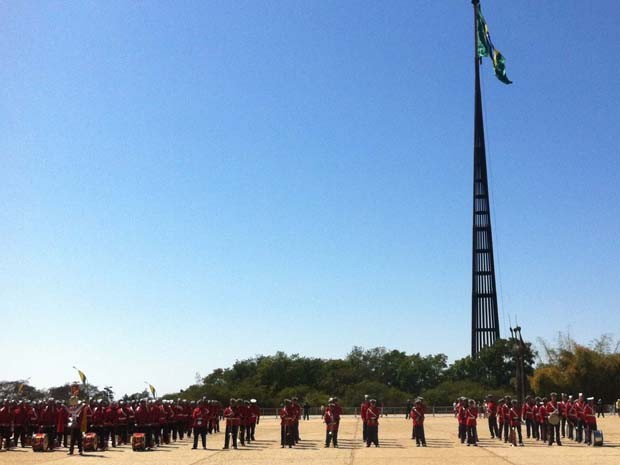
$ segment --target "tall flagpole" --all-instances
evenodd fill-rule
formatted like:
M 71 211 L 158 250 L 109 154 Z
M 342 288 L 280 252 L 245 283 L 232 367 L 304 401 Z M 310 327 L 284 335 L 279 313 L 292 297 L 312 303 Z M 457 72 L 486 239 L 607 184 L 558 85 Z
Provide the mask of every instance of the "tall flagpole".
M 477 49 L 478 33 L 479 0 L 472 0 L 474 15 L 475 98 L 474 133 L 474 164 L 473 209 L 472 257 L 472 286 L 471 353 L 472 357 L 476 357 L 482 348 L 493 345 L 500 336 L 493 248 L 486 156 L 480 77 L 480 60 Z

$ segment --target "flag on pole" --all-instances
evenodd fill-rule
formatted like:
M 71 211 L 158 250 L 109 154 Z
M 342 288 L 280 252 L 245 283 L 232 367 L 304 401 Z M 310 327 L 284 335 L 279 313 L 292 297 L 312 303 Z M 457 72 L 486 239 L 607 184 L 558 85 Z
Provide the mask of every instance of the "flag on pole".
M 508 79 L 506 74 L 505 63 L 505 59 L 501 53 L 497 49 L 493 49 L 493 63 L 496 77 L 502 82 L 506 84 L 510 84 L 513 82 Z
M 477 32 L 476 37 L 477 47 L 477 55 L 479 58 L 486 57 L 490 57 L 492 60 L 496 77 L 502 82 L 506 84 L 510 84 L 513 82 L 508 79 L 506 74 L 505 61 L 504 57 L 494 46 L 491 40 L 489 29 L 481 11 L 480 5 L 478 5 L 476 23 L 476 28 Z
M 24 390 L 25 386 L 25 383 L 20 383 L 18 387 L 18 395 L 21 395 Z
M 492 47 L 488 27 L 479 7 L 478 6 L 477 25 L 477 54 L 479 58 L 483 57 L 487 57 L 491 56 L 491 51 Z
M 155 396 L 156 390 L 154 386 L 151 384 L 149 384 L 149 388 L 154 398 Z
M 86 382 L 87 378 L 84 372 L 80 370 L 75 367 L 72 368 L 76 369 L 83 384 L 87 383 Z

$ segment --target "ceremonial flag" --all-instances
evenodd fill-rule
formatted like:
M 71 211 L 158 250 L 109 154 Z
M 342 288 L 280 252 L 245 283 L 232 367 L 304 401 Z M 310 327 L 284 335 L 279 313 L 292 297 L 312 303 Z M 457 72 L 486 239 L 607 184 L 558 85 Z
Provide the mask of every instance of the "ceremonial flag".
M 25 383 L 20 383 L 20 385 L 18 387 L 18 394 L 21 395 L 25 387 Z
M 151 384 L 149 384 L 149 388 L 153 396 L 154 397 L 155 397 L 155 393 L 156 391 L 155 387 Z
M 488 27 L 479 7 L 478 6 L 477 25 L 477 53 L 478 57 L 487 57 L 491 56 L 491 52 L 492 48 Z
M 72 367 L 77 370 L 80 378 L 83 384 L 85 384 L 87 379 L 86 375 L 80 370 L 75 367 Z
M 477 32 L 476 37 L 476 42 L 477 56 L 480 58 L 485 57 L 489 57 L 492 59 L 496 77 L 502 82 L 506 84 L 510 84 L 513 82 L 508 79 L 506 74 L 505 59 L 503 55 L 496 49 L 492 43 L 488 26 L 482 14 L 480 6 L 478 5 L 476 24 L 476 28 Z
M 505 59 L 501 53 L 497 49 L 493 49 L 493 63 L 496 77 L 502 82 L 506 84 L 511 84 L 512 82 L 507 78 L 505 66 Z

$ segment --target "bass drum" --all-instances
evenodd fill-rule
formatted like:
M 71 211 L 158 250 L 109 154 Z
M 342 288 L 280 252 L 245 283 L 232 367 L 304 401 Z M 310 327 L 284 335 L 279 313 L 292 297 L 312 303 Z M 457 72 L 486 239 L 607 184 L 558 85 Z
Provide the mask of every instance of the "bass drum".
M 593 446 L 602 446 L 603 444 L 603 433 L 601 430 L 597 430 L 593 432 Z
M 131 443 L 133 452 L 134 451 L 143 451 L 146 449 L 145 434 L 143 433 L 134 433 L 131 438 Z
M 35 434 L 32 438 L 32 447 L 34 452 L 43 452 L 47 450 L 49 445 L 48 435 L 43 433 Z
M 83 440 L 83 450 L 87 452 L 91 452 L 96 451 L 98 444 L 98 438 L 96 433 L 91 432 L 85 434 Z

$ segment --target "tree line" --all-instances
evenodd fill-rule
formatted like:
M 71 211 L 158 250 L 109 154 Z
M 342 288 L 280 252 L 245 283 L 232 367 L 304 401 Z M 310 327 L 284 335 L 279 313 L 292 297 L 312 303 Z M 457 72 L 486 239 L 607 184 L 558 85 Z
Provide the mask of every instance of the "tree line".
M 323 359 L 279 352 L 236 361 L 231 367 L 216 369 L 187 388 L 163 397 L 193 400 L 205 397 L 225 402 L 230 398 L 257 398 L 263 407 L 277 407 L 284 398 L 296 396 L 315 406 L 323 405 L 329 397 L 338 396 L 343 406 L 357 406 L 366 393 L 387 406 L 403 405 L 406 401 L 420 395 L 431 405 L 449 405 L 459 396 L 481 399 L 490 393 L 500 396 L 507 394 L 514 395 L 515 375 L 515 342 L 500 338 L 495 345 L 483 349 L 476 358 L 468 356 L 449 363 L 446 354 L 426 355 L 412 354 L 380 347 L 366 349 L 356 346 L 343 359 Z M 534 394 L 547 395 L 550 391 L 573 393 L 584 392 L 611 402 L 620 396 L 617 381 L 620 377 L 620 358 L 619 345 L 607 334 L 587 345 L 581 345 L 561 333 L 553 345 L 540 340 L 541 354 L 534 350 L 531 343 L 526 343 L 525 370 L 529 382 L 528 391 Z M 58 399 L 68 399 L 70 383 L 43 390 L 15 381 L 0 383 L 0 398 L 15 395 L 21 386 L 24 396 L 37 399 L 49 395 Z M 114 399 L 114 393 L 109 385 L 102 389 L 88 385 L 89 398 Z M 125 400 L 149 396 L 146 391 L 123 396 Z

